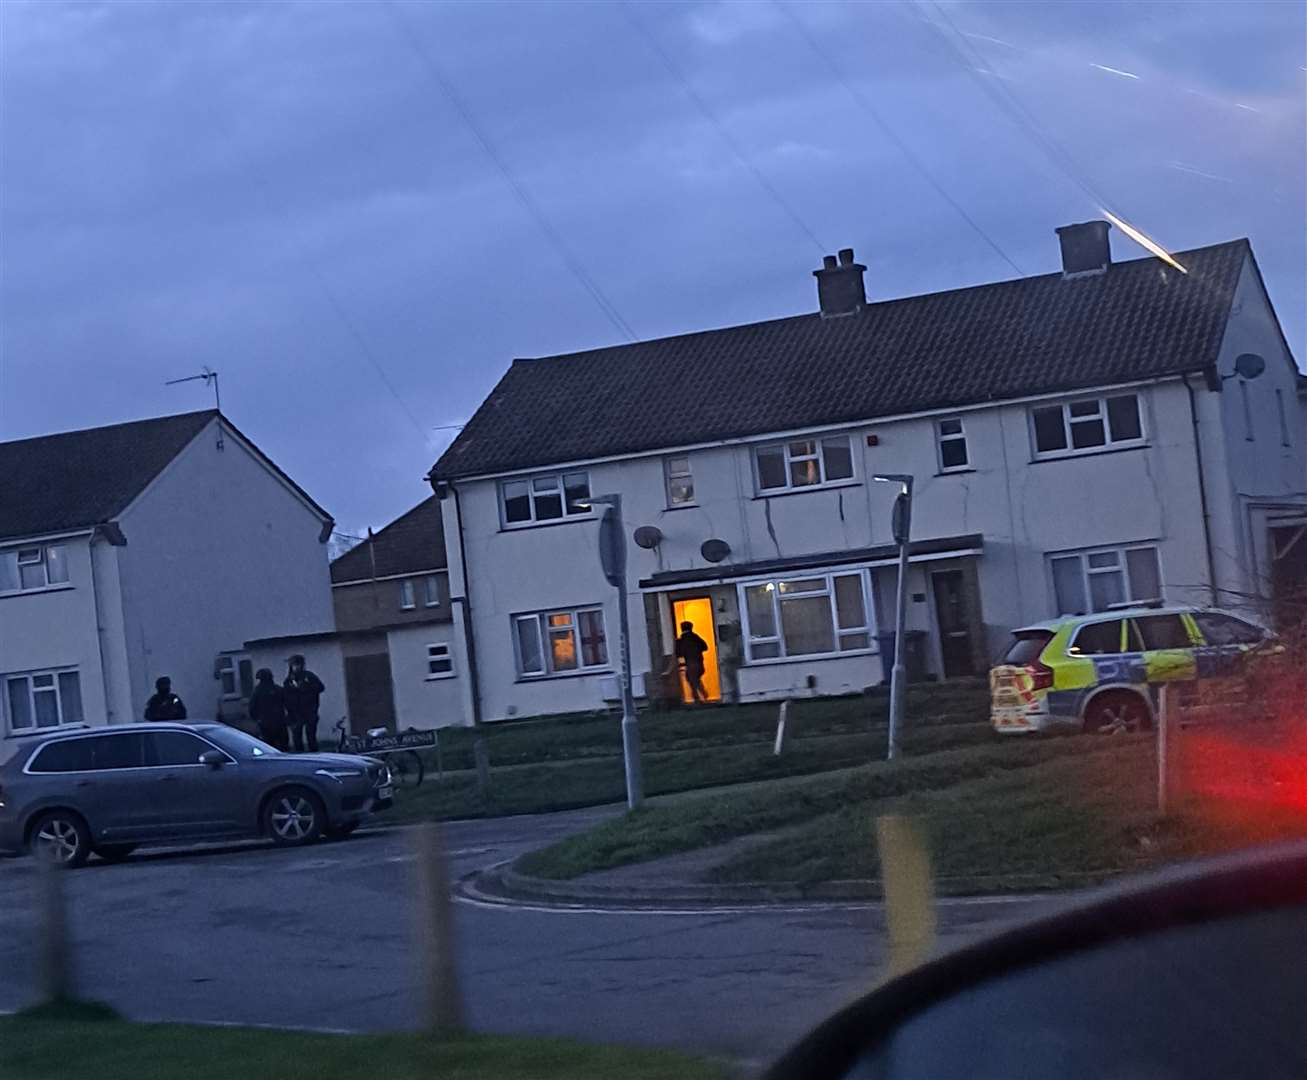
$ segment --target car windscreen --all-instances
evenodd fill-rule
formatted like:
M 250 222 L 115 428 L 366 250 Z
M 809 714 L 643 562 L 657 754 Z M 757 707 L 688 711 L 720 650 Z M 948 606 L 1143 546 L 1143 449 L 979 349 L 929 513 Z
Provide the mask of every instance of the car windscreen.
M 1014 639 L 1003 660 L 1006 665 L 1027 666 L 1035 662 L 1054 635 L 1049 630 L 1020 631 L 1014 635 Z
M 235 728 L 210 727 L 203 730 L 204 735 L 238 758 L 247 758 L 277 755 L 280 751 L 268 744 Z

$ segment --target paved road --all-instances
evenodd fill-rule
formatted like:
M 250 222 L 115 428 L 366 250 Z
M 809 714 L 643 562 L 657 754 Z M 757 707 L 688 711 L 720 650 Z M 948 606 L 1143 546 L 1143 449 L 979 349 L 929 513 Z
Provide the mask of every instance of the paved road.
M 80 994 L 110 1003 L 131 1018 L 218 1021 L 361 1030 L 410 1027 L 417 1023 L 416 973 L 411 948 L 411 835 L 401 831 L 361 833 L 349 841 L 287 851 L 256 844 L 138 856 L 121 865 L 92 864 L 68 877 Z M 876 981 L 883 953 L 883 922 L 874 907 L 677 913 L 550 911 L 459 902 L 455 911 L 469 1018 L 476 1029 L 688 1047 L 755 1062 L 776 1052 L 829 1012 Z M 518 854 L 613 811 L 603 810 L 451 824 L 445 830 L 455 876 Z M 21 1007 L 32 993 L 33 874 L 29 860 L 0 861 L 0 1010 Z M 1018 912 L 1012 904 L 946 907 L 940 920 L 948 943 Z

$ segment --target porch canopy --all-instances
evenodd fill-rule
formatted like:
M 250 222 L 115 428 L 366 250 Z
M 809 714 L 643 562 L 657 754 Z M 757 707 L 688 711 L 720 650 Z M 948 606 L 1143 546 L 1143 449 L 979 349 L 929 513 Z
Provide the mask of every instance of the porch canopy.
M 639 588 L 647 590 L 673 589 L 688 585 L 719 583 L 782 572 L 789 572 L 854 564 L 876 566 L 893 566 L 898 560 L 898 544 L 885 544 L 868 547 L 752 561 L 745 563 L 729 563 L 699 568 L 658 572 L 639 581 Z M 983 554 L 983 535 L 973 533 L 959 536 L 911 541 L 909 552 L 910 561 L 918 562 Z

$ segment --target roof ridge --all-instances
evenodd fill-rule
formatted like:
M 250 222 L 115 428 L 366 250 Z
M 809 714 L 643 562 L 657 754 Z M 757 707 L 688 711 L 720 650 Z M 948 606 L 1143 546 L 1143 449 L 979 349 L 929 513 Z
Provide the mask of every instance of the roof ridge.
M 643 346 L 662 345 L 688 339 L 822 317 L 819 311 L 806 312 L 684 332 L 630 342 L 605 345 L 563 353 L 514 358 L 510 363 L 527 365 L 588 357 L 607 352 L 628 352 Z M 912 301 L 1014 286 L 1063 276 L 1062 269 L 1045 273 L 1023 276 L 869 301 L 862 310 L 853 314 L 860 317 L 871 311 Z M 1242 244 L 1251 248 L 1251 241 L 1245 236 L 1170 253 L 1176 258 Z M 1157 256 L 1146 254 L 1139 257 L 1110 263 L 1111 267 L 1128 268 L 1159 260 Z
M 203 416 L 211 417 L 223 415 L 218 410 L 213 408 L 144 418 L 107 424 L 47 433 L 10 440 L 0 440 L 0 446 L 12 447 L 24 443 L 98 432 L 111 431 L 128 427 L 154 424 Z

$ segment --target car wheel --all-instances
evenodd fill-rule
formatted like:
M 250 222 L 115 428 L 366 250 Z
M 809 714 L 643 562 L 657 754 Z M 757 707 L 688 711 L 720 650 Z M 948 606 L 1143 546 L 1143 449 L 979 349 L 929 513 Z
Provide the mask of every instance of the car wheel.
M 63 867 L 73 868 L 81 866 L 86 862 L 91 850 L 91 837 L 85 822 L 79 815 L 71 811 L 56 810 L 44 813 L 35 821 L 30 832 L 29 845 L 31 852 L 37 857 Z
M 289 846 L 310 843 L 322 835 L 326 819 L 324 809 L 320 799 L 313 793 L 302 788 L 285 788 L 274 792 L 264 807 L 263 822 L 265 832 L 278 845 Z
M 1085 713 L 1084 730 L 1089 733 L 1112 734 L 1149 730 L 1152 724 L 1150 711 L 1140 695 L 1131 691 L 1112 691 L 1100 695 L 1093 699 Z
M 131 853 L 135 851 L 138 845 L 123 843 L 121 844 L 106 844 L 95 847 L 94 852 L 99 858 L 111 862 L 119 862 L 126 859 Z

